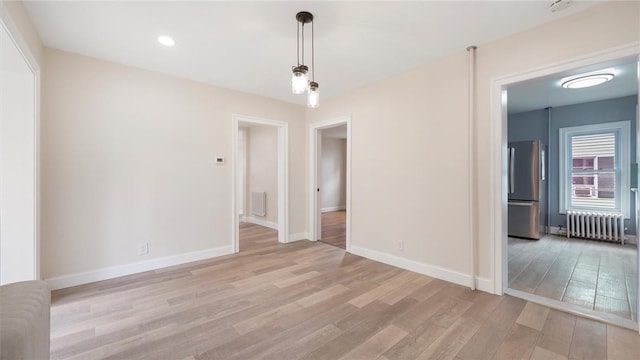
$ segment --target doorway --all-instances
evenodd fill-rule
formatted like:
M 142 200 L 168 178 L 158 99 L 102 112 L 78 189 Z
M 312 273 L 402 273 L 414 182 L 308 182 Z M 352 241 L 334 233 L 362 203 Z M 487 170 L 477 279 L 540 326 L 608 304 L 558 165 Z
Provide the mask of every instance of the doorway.
M 0 11 L 0 100 L 0 184 L 0 285 L 19 281 L 34 280 L 39 278 L 38 174 L 38 134 L 39 130 L 38 107 L 38 91 L 39 69 L 21 38 L 13 35 L 18 33 L 5 13 Z
M 318 175 L 320 186 L 319 198 L 321 214 L 320 236 L 317 240 L 342 249 L 346 249 L 346 151 L 347 125 L 339 125 L 338 126 L 321 129 L 318 145 L 319 155 Z
M 507 194 L 510 190 L 508 142 L 526 139 L 514 139 L 512 123 L 508 120 L 518 117 L 509 113 L 509 106 L 518 100 L 519 95 L 547 80 L 555 78 L 557 84 L 560 78 L 595 70 L 615 68 L 631 62 L 635 80 L 635 93 L 617 96 L 603 97 L 598 106 L 612 98 L 634 103 L 625 119 L 637 126 L 638 79 L 637 72 L 638 53 L 637 46 L 627 46 L 559 65 L 553 65 L 537 71 L 524 73 L 494 80 L 492 86 L 494 120 L 492 124 L 496 141 L 493 148 L 494 162 L 492 177 L 497 180 L 493 189 L 496 213 L 494 219 L 494 249 L 496 256 L 494 263 L 494 281 L 497 286 L 496 293 L 505 293 L 549 306 L 629 328 L 638 329 L 638 245 L 637 236 L 627 239 L 636 242 L 631 246 L 601 241 L 587 240 L 573 236 L 567 237 L 565 220 L 567 215 L 561 199 L 570 199 L 576 182 L 563 183 L 561 177 L 568 167 L 559 163 L 562 156 L 558 150 L 570 145 L 559 144 L 559 126 L 567 131 L 573 127 L 577 129 L 581 124 L 565 122 L 562 117 L 584 103 L 575 102 L 571 105 L 561 104 L 539 109 L 544 124 L 538 130 L 532 121 L 513 126 L 529 127 L 528 134 L 539 133 L 538 137 L 550 146 L 548 164 L 549 198 L 543 199 L 549 203 L 549 211 L 546 215 L 550 226 L 544 231 L 552 233 L 538 240 L 526 240 L 508 237 L 508 217 Z M 634 231 L 638 220 L 638 213 L 632 203 L 624 226 Z M 630 170 L 630 163 L 637 163 L 637 148 L 634 141 L 629 151 L 633 156 L 625 166 Z M 573 184 L 566 194 L 558 196 L 558 188 L 563 188 L 564 184 Z M 521 113 L 519 118 L 535 118 L 535 111 Z M 590 196 L 581 187 L 578 197 Z M 573 116 L 573 120 L 587 116 Z M 632 175 L 637 180 L 637 172 Z M 630 197 L 637 201 L 631 192 Z
M 252 240 L 251 249 L 274 238 L 280 243 L 288 243 L 288 124 L 284 122 L 241 115 L 232 115 L 232 158 L 231 165 L 233 170 L 232 225 L 233 248 L 236 253 L 241 250 L 240 239 L 241 225 L 243 234 L 249 234 Z
M 310 128 L 310 212 L 310 241 L 320 241 L 350 251 L 351 193 L 351 169 L 350 165 L 351 153 L 351 137 L 350 116 L 312 124 Z

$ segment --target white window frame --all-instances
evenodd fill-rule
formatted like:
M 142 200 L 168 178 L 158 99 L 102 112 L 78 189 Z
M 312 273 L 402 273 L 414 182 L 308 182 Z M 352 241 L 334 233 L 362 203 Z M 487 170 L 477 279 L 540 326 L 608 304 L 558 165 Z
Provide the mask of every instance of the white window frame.
M 571 182 L 570 169 L 567 164 L 572 164 L 567 147 L 571 144 L 570 140 L 572 136 L 594 134 L 606 132 L 617 132 L 615 153 L 617 166 L 619 166 L 619 179 L 616 183 L 616 193 L 619 199 L 616 199 L 617 208 L 612 210 L 612 212 L 621 212 L 625 218 L 629 218 L 630 214 L 630 133 L 630 121 L 615 122 L 560 128 L 559 131 L 559 210 L 560 214 L 566 214 L 566 210 L 583 210 L 604 211 L 598 208 L 588 209 L 580 207 L 569 208 L 571 192 L 570 190 Z

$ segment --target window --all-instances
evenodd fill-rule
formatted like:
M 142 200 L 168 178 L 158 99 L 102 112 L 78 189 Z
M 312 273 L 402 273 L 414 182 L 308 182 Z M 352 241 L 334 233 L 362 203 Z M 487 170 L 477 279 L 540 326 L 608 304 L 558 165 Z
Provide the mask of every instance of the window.
M 620 212 L 629 217 L 629 170 L 630 165 L 629 148 L 630 122 L 619 122 L 563 128 L 560 129 L 560 185 L 560 212 L 564 213 L 568 210 L 585 210 Z

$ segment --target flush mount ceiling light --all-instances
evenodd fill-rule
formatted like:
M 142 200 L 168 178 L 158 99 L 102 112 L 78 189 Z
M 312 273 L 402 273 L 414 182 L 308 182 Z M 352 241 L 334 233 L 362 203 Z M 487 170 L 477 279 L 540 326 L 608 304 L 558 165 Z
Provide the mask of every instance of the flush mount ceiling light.
M 157 39 L 160 44 L 165 46 L 170 47 L 175 45 L 175 40 L 172 38 L 168 36 L 158 36 L 158 38 Z
M 314 63 L 314 39 L 313 16 L 310 12 L 304 11 L 296 13 L 297 27 L 297 65 L 292 67 L 292 92 L 295 94 L 302 94 L 307 92 L 307 106 L 314 108 L 319 106 L 319 86 L 314 77 L 315 64 Z M 304 28 L 307 23 L 311 23 L 311 79 L 308 77 L 309 67 L 305 65 L 304 52 L 305 48 L 304 41 Z
M 614 78 L 614 74 L 610 73 L 594 73 L 592 74 L 585 74 L 563 79 L 561 80 L 563 88 L 568 88 L 573 89 L 589 87 L 599 85 L 609 81 Z

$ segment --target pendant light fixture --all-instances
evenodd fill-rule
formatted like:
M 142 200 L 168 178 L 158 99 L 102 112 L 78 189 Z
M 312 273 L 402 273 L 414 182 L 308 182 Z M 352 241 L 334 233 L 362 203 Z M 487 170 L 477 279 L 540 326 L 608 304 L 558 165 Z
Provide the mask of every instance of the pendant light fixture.
M 297 65 L 292 68 L 292 92 L 295 94 L 302 94 L 307 92 L 307 106 L 312 107 L 319 107 L 319 86 L 314 77 L 315 64 L 314 63 L 314 39 L 313 16 L 310 12 L 304 11 L 296 13 L 297 27 Z M 304 41 L 304 28 L 307 23 L 311 23 L 311 79 L 308 77 L 309 67 L 305 65 L 305 61 L 304 52 L 305 48 Z

